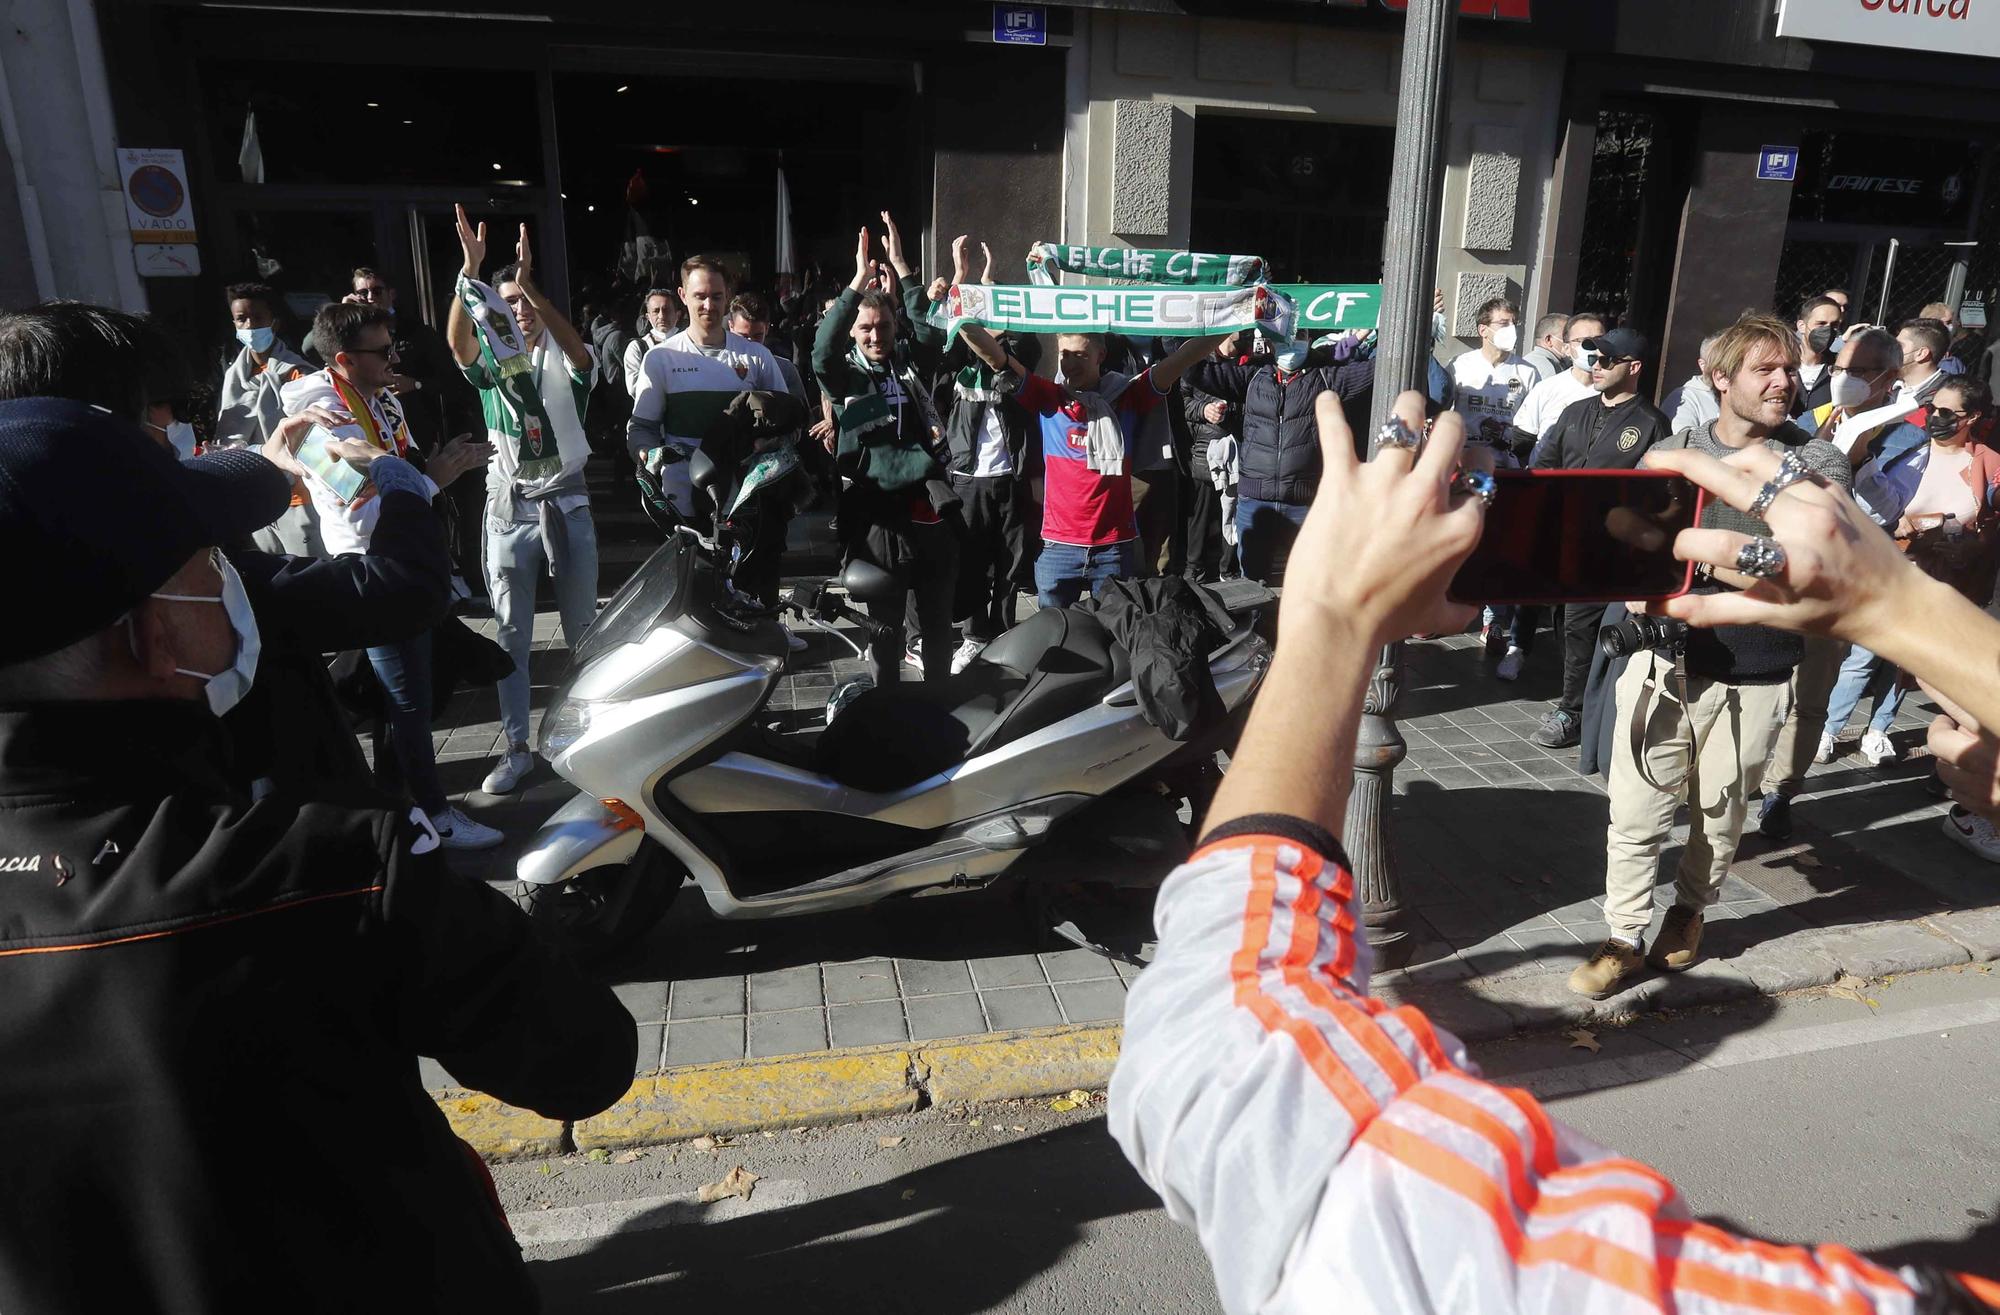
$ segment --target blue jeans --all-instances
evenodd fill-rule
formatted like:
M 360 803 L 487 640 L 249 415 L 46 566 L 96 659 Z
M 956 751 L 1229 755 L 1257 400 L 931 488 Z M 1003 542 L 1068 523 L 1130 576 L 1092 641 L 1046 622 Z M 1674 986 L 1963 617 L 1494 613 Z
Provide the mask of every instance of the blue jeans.
M 1096 584 L 1105 580 L 1136 577 L 1141 574 L 1140 543 L 1136 538 L 1119 543 L 1095 546 L 1078 545 L 1044 540 L 1035 564 L 1035 578 L 1040 606 L 1044 608 L 1066 607 L 1079 600 L 1088 585 L 1094 593 Z
M 1244 577 L 1268 584 L 1281 584 L 1290 549 L 1309 510 L 1308 506 L 1279 503 L 1239 496 L 1236 506 L 1236 520 L 1239 536 L 1239 555 Z
M 446 797 L 437 770 L 431 735 L 432 711 L 432 641 L 429 631 L 401 644 L 369 648 L 366 653 L 384 691 L 390 745 L 405 786 L 416 804 L 434 818 L 446 807 Z
M 1833 691 L 1829 698 L 1824 734 L 1837 735 L 1843 730 L 1861 699 L 1872 692 L 1877 700 L 1870 720 L 1870 728 L 1886 734 L 1898 714 L 1905 693 L 1897 681 L 1898 670 L 1861 646 L 1854 645 L 1841 667 Z
M 530 744 L 530 668 L 538 580 L 548 557 L 538 522 L 500 522 L 489 517 L 486 523 L 486 566 L 491 604 L 497 624 L 497 641 L 513 660 L 515 670 L 498 684 L 501 721 L 510 748 Z M 572 651 L 593 620 L 597 609 L 598 559 L 597 541 L 588 506 L 561 514 L 568 546 L 564 564 L 554 582 L 565 642 Z

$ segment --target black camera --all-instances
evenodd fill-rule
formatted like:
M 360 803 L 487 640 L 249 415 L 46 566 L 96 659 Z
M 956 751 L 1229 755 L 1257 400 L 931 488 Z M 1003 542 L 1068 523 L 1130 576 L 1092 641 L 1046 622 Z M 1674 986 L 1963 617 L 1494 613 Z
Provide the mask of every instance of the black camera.
M 1646 649 L 1656 650 L 1674 657 L 1684 650 L 1687 637 L 1687 624 L 1674 619 L 1639 613 L 1612 625 L 1601 628 L 1598 638 L 1601 650 L 1607 658 L 1625 657 Z

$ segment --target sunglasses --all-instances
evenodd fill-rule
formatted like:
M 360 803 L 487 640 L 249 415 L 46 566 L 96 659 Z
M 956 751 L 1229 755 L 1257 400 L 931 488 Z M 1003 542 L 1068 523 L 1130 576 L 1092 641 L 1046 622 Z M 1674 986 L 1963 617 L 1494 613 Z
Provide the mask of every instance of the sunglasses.
M 362 354 L 381 356 L 385 359 L 396 359 L 398 354 L 393 344 L 379 348 L 350 348 L 344 349 L 349 355 Z
M 1956 425 L 1970 418 L 1975 414 L 1942 407 L 1933 407 L 1931 413 L 1933 417 L 1942 419 L 1949 423 Z

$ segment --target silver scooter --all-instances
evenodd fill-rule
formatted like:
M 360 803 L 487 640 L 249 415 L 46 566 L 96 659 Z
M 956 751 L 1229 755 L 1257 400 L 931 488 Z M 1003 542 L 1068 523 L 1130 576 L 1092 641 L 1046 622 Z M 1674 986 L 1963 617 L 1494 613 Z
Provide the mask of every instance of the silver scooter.
M 520 904 L 578 955 L 601 958 L 627 945 L 657 923 L 689 876 L 720 919 L 785 917 L 986 887 L 1004 878 L 1047 889 L 1155 887 L 1189 852 L 1189 835 L 1218 783 L 1217 751 L 1231 748 L 1270 659 L 1252 621 L 1273 596 L 1254 583 L 1217 591 L 1235 624 L 1209 663 L 1227 717 L 1180 744 L 1144 720 L 1124 652 L 1094 617 L 1072 609 L 1043 610 L 999 638 L 951 680 L 870 688 L 842 707 L 814 743 L 766 729 L 758 718 L 784 670 L 788 640 L 776 614 L 730 589 L 717 546 L 682 528 L 619 591 L 576 646 L 570 670 L 543 719 L 538 752 L 582 792 L 542 826 L 518 866 Z M 894 586 L 884 571 L 858 563 L 827 584 L 793 591 L 780 611 L 825 627 L 842 618 L 872 637 L 878 625 L 850 605 L 886 599 Z

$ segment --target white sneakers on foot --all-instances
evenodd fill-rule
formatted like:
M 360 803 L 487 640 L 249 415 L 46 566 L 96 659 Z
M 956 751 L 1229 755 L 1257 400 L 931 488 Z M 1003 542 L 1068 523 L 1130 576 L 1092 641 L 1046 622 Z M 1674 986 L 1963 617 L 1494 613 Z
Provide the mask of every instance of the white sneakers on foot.
M 987 642 L 968 638 L 953 653 L 951 671 L 953 675 L 960 674 L 984 649 Z
M 490 795 L 504 795 L 512 792 L 533 767 L 533 758 L 525 746 L 510 746 L 482 782 L 482 791 Z
M 1973 814 L 1961 807 L 1954 806 L 1943 821 L 1943 828 L 1948 835 L 1979 857 L 1989 862 L 2000 863 L 2000 836 L 1992 822 L 1983 817 Z
M 1525 660 L 1525 654 L 1519 647 L 1509 647 L 1497 665 L 1495 673 L 1498 679 L 1511 682 L 1519 679 Z
M 1898 756 L 1897 751 L 1886 734 L 1871 727 L 1864 735 L 1860 744 L 1860 754 L 1870 767 L 1878 767 L 1886 763 L 1895 761 Z
M 1814 756 L 1815 763 L 1826 764 L 1832 761 L 1836 753 L 1836 740 L 1834 735 L 1830 732 L 1822 734 Z
M 432 826 L 445 848 L 473 851 L 490 849 L 499 845 L 504 837 L 500 831 L 475 821 L 454 805 L 431 817 Z

